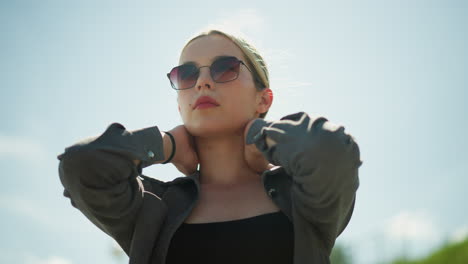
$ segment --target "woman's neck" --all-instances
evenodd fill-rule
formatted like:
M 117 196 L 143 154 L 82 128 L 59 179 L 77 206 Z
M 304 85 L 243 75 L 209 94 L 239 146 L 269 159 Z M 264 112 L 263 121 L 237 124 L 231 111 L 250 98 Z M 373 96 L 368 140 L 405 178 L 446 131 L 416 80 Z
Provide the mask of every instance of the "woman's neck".
M 244 148 L 245 144 L 243 135 L 236 135 L 238 134 L 221 137 L 210 137 L 204 138 L 196 137 L 195 140 L 200 166 L 200 180 L 201 184 L 220 185 L 235 185 L 260 180 L 260 175 L 259 175 L 249 167 L 244 157 Z

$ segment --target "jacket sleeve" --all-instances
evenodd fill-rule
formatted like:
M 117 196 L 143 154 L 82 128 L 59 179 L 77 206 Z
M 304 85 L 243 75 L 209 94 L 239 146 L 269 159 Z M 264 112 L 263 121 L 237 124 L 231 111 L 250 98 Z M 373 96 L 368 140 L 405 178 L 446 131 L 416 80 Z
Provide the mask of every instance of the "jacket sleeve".
M 142 168 L 148 166 L 156 161 L 164 159 L 161 134 L 156 126 L 134 131 L 128 131 L 121 124 L 113 123 L 105 131 L 102 135 L 83 140 L 65 149 L 64 153 L 58 155 L 60 180 L 64 187 L 64 195 L 70 199 L 73 206 L 80 210 L 86 217 L 98 227 L 117 241 L 127 254 L 130 246 L 137 214 L 142 204 L 144 195 L 155 195 L 146 191 L 147 184 L 143 185 L 142 181 L 138 176 L 141 172 Z M 137 159 L 142 161 L 138 167 L 132 161 Z
M 247 144 L 255 143 L 257 147 L 272 164 L 282 166 L 288 174 L 292 176 L 293 183 L 291 193 L 292 201 L 296 211 L 309 222 L 315 226 L 328 249 L 332 248 L 337 237 L 344 230 L 350 219 L 353 211 L 356 194 L 359 184 L 358 169 L 361 164 L 359 149 L 353 138 L 344 132 L 344 128 L 330 123 L 324 117 L 313 118 L 305 113 L 301 112 L 283 117 L 280 121 L 269 122 L 259 119 L 254 122 L 247 134 Z M 277 143 L 267 146 L 267 137 Z

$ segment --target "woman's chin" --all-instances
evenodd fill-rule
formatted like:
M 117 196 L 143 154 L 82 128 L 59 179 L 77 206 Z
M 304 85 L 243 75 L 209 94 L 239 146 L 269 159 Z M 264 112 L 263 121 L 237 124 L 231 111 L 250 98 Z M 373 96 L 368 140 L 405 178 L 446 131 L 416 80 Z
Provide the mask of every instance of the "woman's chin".
M 199 122 L 195 124 L 185 124 L 187 129 L 192 136 L 199 137 L 218 137 L 223 135 L 223 134 L 232 136 L 233 133 L 242 133 L 244 124 L 241 121 L 238 125 L 234 122 L 228 122 L 227 123 L 225 119 L 224 122 L 220 121 L 216 122 Z

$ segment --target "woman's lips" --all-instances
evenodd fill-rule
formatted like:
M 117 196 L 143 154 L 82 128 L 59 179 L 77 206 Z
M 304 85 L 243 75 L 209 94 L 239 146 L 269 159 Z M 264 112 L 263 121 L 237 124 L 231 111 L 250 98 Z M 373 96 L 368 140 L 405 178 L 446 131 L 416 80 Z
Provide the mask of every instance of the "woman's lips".
M 217 105 L 212 103 L 206 102 L 208 103 L 201 103 L 196 106 L 195 109 L 204 109 L 219 106 Z
M 208 96 L 200 96 L 196 101 L 194 105 L 195 105 L 193 109 L 204 109 L 219 106 L 219 103 L 214 99 Z

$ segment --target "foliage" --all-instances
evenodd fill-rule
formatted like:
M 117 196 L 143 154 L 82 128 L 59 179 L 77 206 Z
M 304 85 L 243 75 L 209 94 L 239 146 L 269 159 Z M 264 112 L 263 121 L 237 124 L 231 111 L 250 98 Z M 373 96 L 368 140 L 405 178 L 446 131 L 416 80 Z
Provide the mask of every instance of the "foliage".
M 352 264 L 352 257 L 349 248 L 341 244 L 336 244 L 333 249 L 330 257 L 331 263 L 332 264 Z
M 427 257 L 419 260 L 412 260 L 398 259 L 392 262 L 392 264 L 443 264 L 447 263 L 452 264 L 464 264 L 468 263 L 468 239 L 465 239 L 464 241 L 456 243 L 447 244 L 442 247 Z

